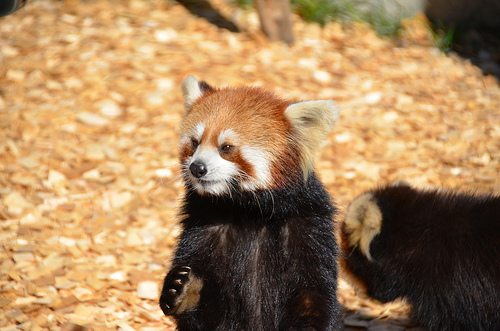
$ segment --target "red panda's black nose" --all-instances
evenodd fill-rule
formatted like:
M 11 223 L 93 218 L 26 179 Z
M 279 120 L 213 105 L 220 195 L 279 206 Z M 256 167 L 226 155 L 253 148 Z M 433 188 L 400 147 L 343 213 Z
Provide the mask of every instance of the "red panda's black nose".
M 205 164 L 200 162 L 201 163 L 197 163 L 193 162 L 190 166 L 189 168 L 191 172 L 196 178 L 200 178 L 207 174 L 207 170 Z

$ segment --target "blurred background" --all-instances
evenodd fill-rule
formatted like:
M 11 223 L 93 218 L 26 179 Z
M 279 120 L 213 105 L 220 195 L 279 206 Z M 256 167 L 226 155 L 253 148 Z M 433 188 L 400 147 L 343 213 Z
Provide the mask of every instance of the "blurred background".
M 179 233 L 176 216 L 178 200 L 183 191 L 177 159 L 178 127 L 184 109 L 180 84 L 188 74 L 215 85 L 261 85 L 293 100 L 332 99 L 342 108 L 339 122 L 318 154 L 316 170 L 340 208 L 339 223 L 348 203 L 363 191 L 377 185 L 403 179 L 421 186 L 435 185 L 500 194 L 500 93 L 499 2 L 494 0 L 376 1 L 316 0 L 269 1 L 131 0 L 39 0 L 1 3 L 0 32 L 0 330 L 149 330 L 174 330 L 174 323 L 162 314 L 157 304 L 158 292 Z M 343 305 L 342 330 L 418 330 L 407 317 L 407 307 L 401 302 L 382 305 L 356 295 L 353 288 L 341 278 L 339 296 Z

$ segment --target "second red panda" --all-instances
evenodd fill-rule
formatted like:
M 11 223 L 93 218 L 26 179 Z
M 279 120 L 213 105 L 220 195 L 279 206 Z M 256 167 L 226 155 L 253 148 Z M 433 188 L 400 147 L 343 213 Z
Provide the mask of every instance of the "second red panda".
M 439 331 L 500 330 L 500 197 L 486 194 L 472 194 L 445 189 L 416 189 L 403 182 L 371 190 L 358 197 L 349 205 L 342 229 L 344 258 L 343 269 L 357 287 L 371 297 L 383 302 L 404 298 L 411 306 L 411 315 L 416 322 L 427 329 Z
M 292 103 L 258 87 L 216 88 L 189 76 L 183 84 L 186 111 L 181 125 L 180 162 L 187 191 L 184 197 L 181 215 L 182 232 L 172 267 L 165 278 L 160 303 L 163 312 L 174 317 L 180 330 L 334 330 L 337 325 L 339 310 L 336 293 L 337 275 L 336 259 L 337 253 L 333 217 L 337 210 L 313 170 L 313 154 L 330 131 L 338 117 L 338 110 L 332 101 L 311 101 Z

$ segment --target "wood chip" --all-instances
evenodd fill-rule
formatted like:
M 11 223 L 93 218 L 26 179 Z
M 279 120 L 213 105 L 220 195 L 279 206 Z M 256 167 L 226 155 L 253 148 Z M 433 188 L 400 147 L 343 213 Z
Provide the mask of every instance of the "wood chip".
M 158 289 L 158 285 L 156 282 L 150 281 L 143 281 L 138 283 L 137 292 L 137 296 L 142 299 L 149 299 L 154 300 L 158 298 L 159 296 Z
M 55 283 L 55 279 L 54 275 L 50 274 L 51 275 L 45 275 L 34 280 L 33 283 L 37 286 L 45 286 L 54 285 Z
M 66 323 L 62 326 L 61 331 L 87 331 L 88 329 L 88 328 L 81 325 L 69 322 L 67 323 Z
M 133 328 L 125 322 L 120 322 L 117 324 L 119 328 L 119 330 L 126 331 L 135 331 L 135 329 Z
M 87 278 L 86 282 L 90 287 L 96 291 L 100 291 L 101 290 L 107 286 L 107 282 L 102 281 L 98 279 L 94 276 L 91 276 Z
M 76 115 L 77 119 L 83 123 L 90 126 L 95 126 L 99 127 L 104 126 L 109 124 L 109 120 L 96 114 L 95 114 L 88 112 L 81 112 Z
M 100 114 L 106 117 L 112 118 L 116 118 L 122 116 L 123 114 L 123 110 L 118 104 L 116 101 L 110 99 L 106 99 L 96 103 L 95 106 L 100 109 L 99 110 Z
M 63 308 L 78 302 L 78 300 L 75 296 L 71 295 L 63 297 L 62 297 L 56 300 L 49 305 L 49 307 L 56 310 L 57 309 Z
M 0 308 L 2 308 L 6 306 L 12 302 L 13 301 L 12 299 L 1 296 L 0 297 Z

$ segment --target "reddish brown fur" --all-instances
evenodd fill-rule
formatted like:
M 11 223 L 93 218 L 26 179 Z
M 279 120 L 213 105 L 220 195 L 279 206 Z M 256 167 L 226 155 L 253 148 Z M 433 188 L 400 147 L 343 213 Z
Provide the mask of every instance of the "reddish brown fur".
M 180 146 L 180 150 L 179 152 L 181 164 L 184 164 L 185 159 L 194 153 L 193 149 L 191 145 L 186 143 L 187 144 L 183 144 Z
M 252 165 L 248 162 L 242 157 L 241 153 L 237 152 L 223 156 L 223 157 L 232 162 L 239 165 L 240 169 L 246 174 L 251 177 L 255 176 L 255 172 Z
M 182 123 L 181 130 L 184 135 L 194 129 L 197 124 L 204 123 L 205 127 L 202 140 L 218 147 L 218 135 L 224 130 L 233 130 L 238 136 L 239 140 L 232 143 L 236 146 L 251 146 L 257 148 L 266 155 L 270 161 L 273 182 L 269 188 L 280 186 L 299 174 L 290 174 L 290 170 L 300 169 L 298 147 L 294 144 L 294 140 L 291 123 L 283 113 L 290 103 L 263 89 L 256 87 L 238 87 L 229 88 L 213 89 L 209 90 L 193 104 L 192 108 L 186 115 Z M 238 150 L 222 157 L 239 165 L 241 170 L 250 176 L 254 175 L 253 166 L 244 160 Z M 181 162 L 191 155 L 193 150 L 190 146 L 183 145 L 180 150 Z

